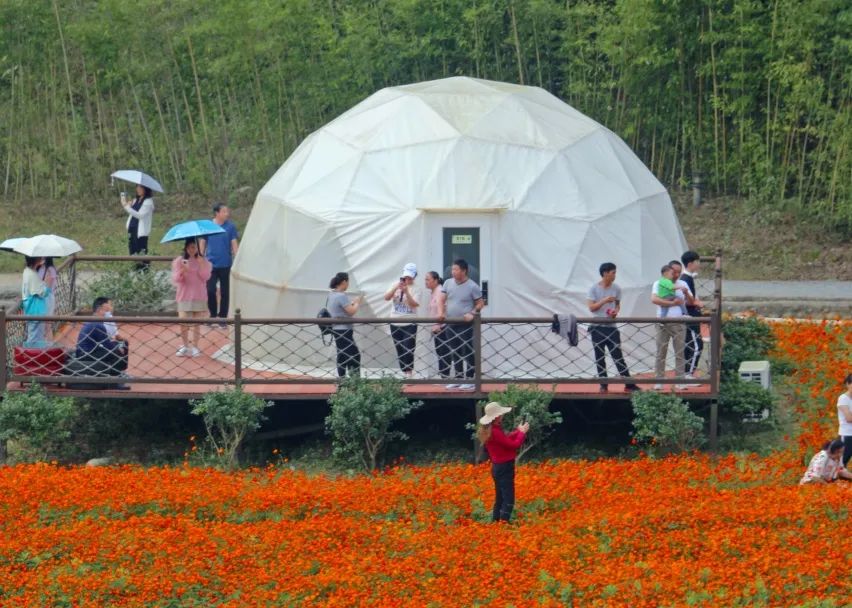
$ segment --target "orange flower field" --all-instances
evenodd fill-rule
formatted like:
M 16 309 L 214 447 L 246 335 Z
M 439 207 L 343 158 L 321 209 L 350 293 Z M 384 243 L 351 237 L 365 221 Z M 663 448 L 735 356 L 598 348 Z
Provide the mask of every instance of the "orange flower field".
M 793 322 L 776 325 L 779 354 L 794 363 L 795 410 L 802 434 L 789 438 L 789 447 L 768 457 L 688 455 L 660 459 L 564 461 L 524 465 L 517 470 L 517 522 L 509 526 L 487 523 L 492 489 L 487 465 L 396 467 L 377 475 L 334 479 L 275 468 L 233 474 L 194 468 L 64 468 L 51 465 L 11 466 L 0 470 L 2 530 L 0 537 L 0 605 L 5 606 L 578 606 L 846 606 L 850 600 L 849 519 L 852 483 L 798 487 L 807 457 L 836 432 L 835 402 L 850 364 L 852 324 Z

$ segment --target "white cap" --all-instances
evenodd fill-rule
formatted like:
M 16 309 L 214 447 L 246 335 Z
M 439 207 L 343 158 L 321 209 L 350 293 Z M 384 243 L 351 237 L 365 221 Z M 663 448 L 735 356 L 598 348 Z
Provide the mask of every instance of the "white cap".
M 404 267 L 401 275 L 404 279 L 406 277 L 415 278 L 417 275 L 417 269 L 416 264 L 412 263 L 407 263 Z

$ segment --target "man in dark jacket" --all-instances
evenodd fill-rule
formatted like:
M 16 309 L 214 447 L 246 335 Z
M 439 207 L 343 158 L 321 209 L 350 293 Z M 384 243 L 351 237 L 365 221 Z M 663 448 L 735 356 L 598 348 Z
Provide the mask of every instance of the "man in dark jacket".
M 84 324 L 77 338 L 75 355 L 78 361 L 85 364 L 92 375 L 120 376 L 128 367 L 128 348 L 126 342 L 120 342 L 111 340 L 103 321 L 89 321 Z M 112 303 L 110 299 L 105 297 L 97 297 L 93 304 L 93 316 L 104 317 L 106 313 L 112 312 Z
M 683 253 L 681 260 L 683 267 L 683 272 L 680 278 L 688 285 L 694 300 L 686 306 L 688 315 L 694 317 L 701 317 L 702 304 L 697 294 L 695 281 L 700 265 L 700 256 L 694 251 L 689 250 Z M 688 323 L 686 327 L 685 346 L 684 350 L 685 372 L 687 378 L 693 378 L 703 351 L 703 340 L 701 336 L 701 330 L 700 323 Z

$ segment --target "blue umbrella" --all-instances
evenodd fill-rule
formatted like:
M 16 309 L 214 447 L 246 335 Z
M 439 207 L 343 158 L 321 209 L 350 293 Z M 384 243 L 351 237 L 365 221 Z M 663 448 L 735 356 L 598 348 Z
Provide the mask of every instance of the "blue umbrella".
M 200 219 L 180 223 L 173 226 L 169 229 L 160 242 L 163 243 L 188 239 L 225 232 L 223 228 L 211 220 L 205 219 Z

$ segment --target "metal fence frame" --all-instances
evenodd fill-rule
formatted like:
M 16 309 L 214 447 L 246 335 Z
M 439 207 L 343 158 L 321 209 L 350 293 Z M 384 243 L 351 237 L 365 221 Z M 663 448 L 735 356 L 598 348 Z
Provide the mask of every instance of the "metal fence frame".
M 80 376 L 15 376 L 10 366 L 9 355 L 15 345 L 8 334 L 8 323 L 26 321 L 44 321 L 57 323 L 84 322 L 101 318 L 79 315 L 78 288 L 78 262 L 168 262 L 173 258 L 166 256 L 111 256 L 77 255 L 68 257 L 57 269 L 61 284 L 57 289 L 57 310 L 65 313 L 52 316 L 29 317 L 19 314 L 7 314 L 6 309 L 0 309 L 0 386 L 5 387 L 9 381 L 20 382 L 67 383 L 81 380 Z M 243 378 L 242 343 L 244 325 L 271 324 L 330 325 L 337 322 L 332 319 L 300 318 L 244 318 L 237 309 L 233 319 L 216 320 L 233 327 L 234 360 L 234 376 L 228 379 L 214 378 L 128 378 L 129 383 L 189 384 L 209 385 L 290 384 L 329 384 L 337 380 L 328 378 Z M 714 399 L 718 396 L 721 355 L 722 271 L 721 252 L 712 258 L 702 258 L 702 262 L 714 262 L 714 281 L 712 313 L 705 317 L 689 317 L 687 322 L 710 324 L 710 350 L 709 375 L 700 379 L 631 377 L 630 382 L 641 385 L 696 383 L 710 385 L 710 394 L 700 394 L 702 399 Z M 603 378 L 596 377 L 500 378 L 489 377 L 483 380 L 482 361 L 482 328 L 484 324 L 550 323 L 551 317 L 476 317 L 472 322 L 476 366 L 472 382 L 476 387 L 476 394 L 482 394 L 482 383 L 590 384 L 625 384 L 621 376 Z M 652 317 L 641 317 L 612 319 L 597 317 L 577 317 L 578 323 L 628 325 L 633 324 L 686 323 L 686 319 L 659 319 Z M 157 316 L 134 316 L 116 317 L 112 320 L 117 323 L 151 323 L 172 325 L 208 323 L 207 319 L 182 319 L 161 314 Z M 387 324 L 394 321 L 390 318 L 352 319 L 346 321 L 355 325 Z M 458 381 L 451 379 L 405 379 L 405 384 L 446 384 Z M 115 384 L 115 378 L 84 377 L 87 384 Z M 417 318 L 411 322 L 436 322 L 430 318 Z M 465 323 L 464 319 L 446 319 L 451 323 Z M 710 428 L 716 413 L 712 407 Z

